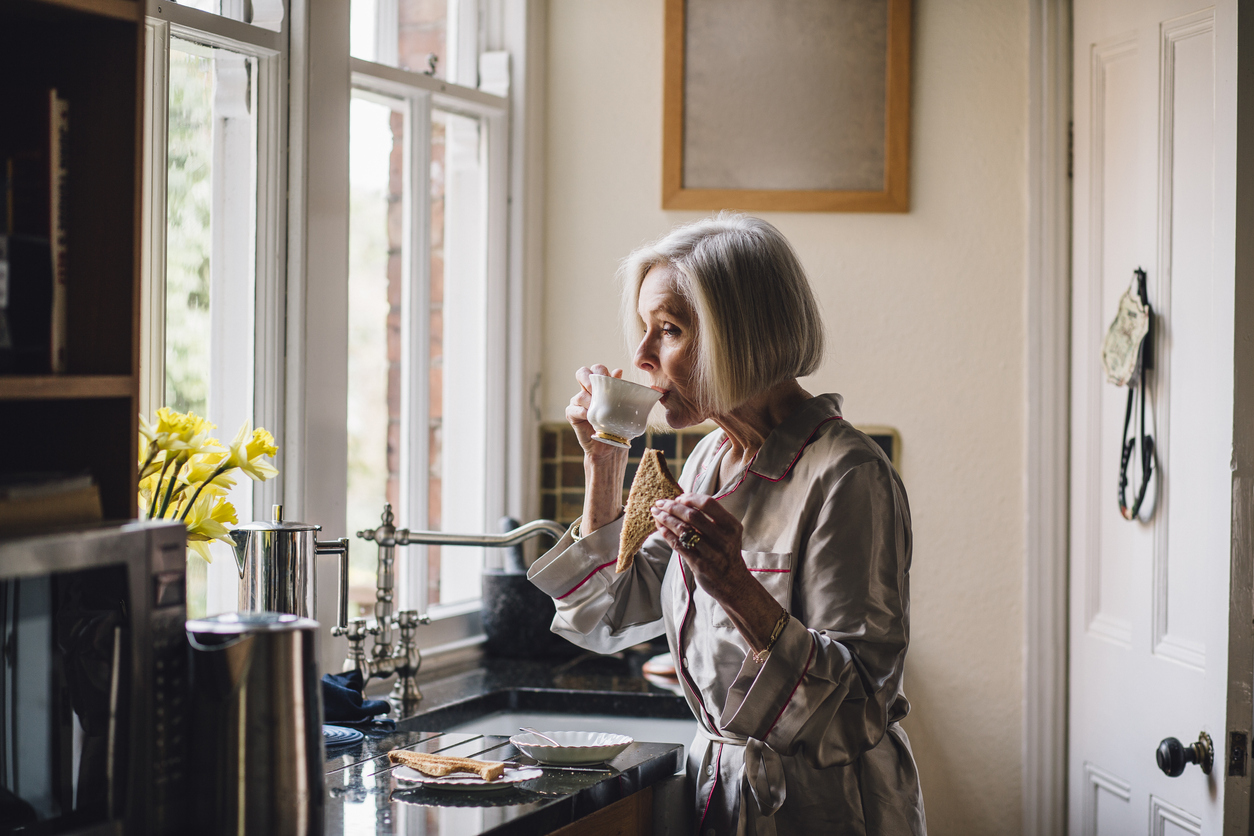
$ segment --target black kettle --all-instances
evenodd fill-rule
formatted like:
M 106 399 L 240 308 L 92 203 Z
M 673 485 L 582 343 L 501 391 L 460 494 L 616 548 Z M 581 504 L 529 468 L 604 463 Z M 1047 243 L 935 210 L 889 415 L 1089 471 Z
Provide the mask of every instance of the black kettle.
M 499 569 L 484 569 L 482 573 L 482 625 L 486 638 L 485 649 L 488 654 L 501 657 L 526 659 L 543 658 L 568 658 L 580 652 L 579 648 L 549 630 L 556 610 L 553 600 L 528 580 L 522 544 L 504 549 L 504 567 Z M 504 517 L 501 521 L 501 531 L 509 531 L 520 526 L 514 518 Z

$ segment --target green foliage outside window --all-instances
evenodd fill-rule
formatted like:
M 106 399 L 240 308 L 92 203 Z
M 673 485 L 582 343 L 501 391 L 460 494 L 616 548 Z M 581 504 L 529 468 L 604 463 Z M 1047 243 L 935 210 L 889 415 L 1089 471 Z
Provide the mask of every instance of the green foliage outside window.
M 210 283 L 213 60 L 172 49 L 170 54 L 167 195 L 167 233 L 165 363 L 165 404 L 179 412 L 206 413 L 209 378 L 210 318 Z

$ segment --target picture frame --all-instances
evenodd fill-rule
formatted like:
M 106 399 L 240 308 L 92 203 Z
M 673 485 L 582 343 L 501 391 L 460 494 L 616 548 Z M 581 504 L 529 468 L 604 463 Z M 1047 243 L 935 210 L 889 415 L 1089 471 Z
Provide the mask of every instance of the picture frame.
M 909 212 L 911 0 L 665 0 L 662 208 L 668 210 L 712 210 L 833 212 Z

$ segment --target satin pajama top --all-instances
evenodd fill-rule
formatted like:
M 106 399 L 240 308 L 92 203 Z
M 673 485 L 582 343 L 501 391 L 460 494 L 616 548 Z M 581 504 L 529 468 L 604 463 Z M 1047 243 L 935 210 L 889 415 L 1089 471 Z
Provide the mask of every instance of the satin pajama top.
M 530 569 L 529 578 L 556 601 L 552 630 L 585 648 L 608 654 L 666 633 L 686 698 L 700 726 L 687 763 L 696 794 L 694 820 L 697 834 L 829 834 L 922 835 L 926 830 L 922 795 L 908 739 L 899 722 L 910 709 L 901 684 L 909 634 L 910 513 L 902 482 L 879 446 L 840 417 L 841 396 L 830 394 L 814 397 L 771 433 L 746 471 L 723 486 L 716 499 L 743 524 L 743 558 L 749 570 L 790 614 L 789 622 L 763 665 L 755 662 L 748 645 L 720 605 L 696 585 L 689 568 L 658 533 L 648 538 L 628 572 L 614 573 L 622 518 L 576 541 L 570 531 Z M 679 480 L 686 492 L 708 493 L 728 446 L 720 429 L 703 439 L 687 462 Z

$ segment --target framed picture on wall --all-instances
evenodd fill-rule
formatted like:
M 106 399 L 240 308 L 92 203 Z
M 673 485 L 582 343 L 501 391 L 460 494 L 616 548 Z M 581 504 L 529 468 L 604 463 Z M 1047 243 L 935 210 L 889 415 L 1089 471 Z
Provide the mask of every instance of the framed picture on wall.
M 909 210 L 909 144 L 911 0 L 666 0 L 664 93 L 663 208 L 681 210 L 736 209 L 750 211 L 905 212 Z

